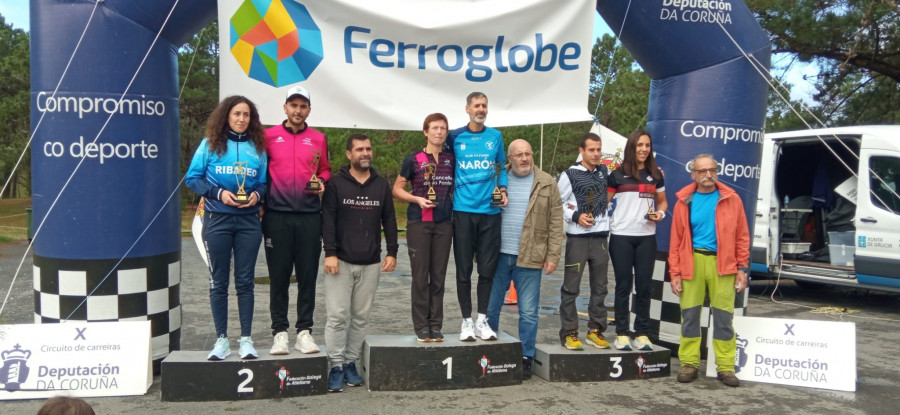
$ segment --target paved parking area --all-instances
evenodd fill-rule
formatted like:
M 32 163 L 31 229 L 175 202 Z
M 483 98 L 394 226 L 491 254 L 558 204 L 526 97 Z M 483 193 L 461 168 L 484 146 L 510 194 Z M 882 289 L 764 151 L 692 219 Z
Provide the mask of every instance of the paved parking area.
M 831 288 L 799 288 L 791 281 L 783 281 L 772 302 L 773 281 L 752 281 L 748 312 L 749 316 L 831 321 L 839 317 L 810 312 L 810 307 L 835 306 L 860 311 L 842 318 L 857 323 L 857 392 L 851 393 L 744 382 L 740 388 L 729 388 L 712 378 L 704 378 L 687 385 L 676 383 L 677 358 L 673 358 L 672 377 L 641 381 L 569 383 L 551 383 L 535 377 L 517 386 L 484 389 L 408 392 L 370 392 L 363 388 L 345 388 L 344 393 L 292 399 L 194 403 L 161 402 L 158 376 L 145 396 L 88 399 L 98 414 L 159 413 L 169 414 L 228 413 L 344 413 L 413 414 L 438 412 L 455 413 L 542 413 L 691 414 L 725 413 L 736 414 L 784 413 L 803 414 L 895 414 L 900 406 L 900 363 L 900 295 Z M 182 293 L 183 315 L 182 346 L 184 350 L 208 350 L 214 341 L 208 298 L 208 274 L 190 237 L 183 240 Z M 409 304 L 410 272 L 405 242 L 402 238 L 397 271 L 382 276 L 370 322 L 370 332 L 374 334 L 412 334 Z M 3 324 L 30 323 L 34 320 L 30 254 L 15 284 L 6 309 L 0 319 Z M 538 343 L 556 342 L 560 317 L 553 312 L 558 306 L 562 272 L 558 271 L 543 280 Z M 268 314 L 268 285 L 257 285 L 253 335 L 261 352 L 267 351 L 271 341 Z M 0 245 L 0 295 L 5 295 L 26 246 L 22 241 Z M 445 297 L 445 334 L 458 333 L 459 318 L 453 264 L 450 260 Z M 2 412 L 22 414 L 36 413 L 42 402 L 36 401 L 1 402 Z M 313 335 L 321 345 L 325 317 L 322 285 L 320 279 Z M 501 328 L 516 336 L 516 314 L 513 306 L 506 306 L 502 315 Z M 257 277 L 268 275 L 261 250 L 257 267 Z M 233 305 L 230 316 L 231 332 L 237 332 L 237 311 Z M 584 293 L 578 307 L 585 310 L 587 301 Z M 587 288 L 585 277 L 582 292 Z

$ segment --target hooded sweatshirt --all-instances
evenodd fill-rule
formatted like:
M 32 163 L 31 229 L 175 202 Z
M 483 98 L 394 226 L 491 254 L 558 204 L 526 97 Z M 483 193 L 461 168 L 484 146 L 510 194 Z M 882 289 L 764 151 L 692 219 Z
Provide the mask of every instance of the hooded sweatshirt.
M 360 265 L 374 264 L 381 261 L 381 232 L 383 228 L 387 245 L 387 255 L 396 257 L 399 246 L 396 220 L 391 185 L 386 179 L 378 175 L 374 169 L 370 168 L 370 177 L 363 183 L 359 183 L 350 173 L 350 166 L 344 166 L 331 180 L 325 190 L 322 201 L 323 209 L 323 220 L 322 225 L 324 249 L 326 256 L 336 256 L 344 262 Z

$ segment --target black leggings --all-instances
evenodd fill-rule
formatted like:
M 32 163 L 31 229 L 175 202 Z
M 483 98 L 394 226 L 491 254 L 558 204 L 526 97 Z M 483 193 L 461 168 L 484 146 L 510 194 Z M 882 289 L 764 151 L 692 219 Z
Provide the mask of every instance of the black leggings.
M 615 275 L 615 322 L 617 335 L 627 335 L 629 330 L 629 298 L 633 287 L 636 294 L 633 308 L 636 315 L 634 323 L 634 332 L 636 336 L 648 335 L 649 327 L 649 315 L 651 291 L 651 282 L 655 263 L 656 241 L 655 235 L 639 236 L 611 235 L 609 241 L 609 251 Z
M 471 286 L 471 276 L 473 269 L 473 260 L 477 260 L 477 270 L 478 276 L 477 289 L 477 314 L 487 314 L 493 278 L 499 259 L 501 228 L 501 214 L 492 215 L 453 211 L 453 249 L 456 268 L 457 294 L 461 313 L 463 318 L 470 318 L 472 313 Z

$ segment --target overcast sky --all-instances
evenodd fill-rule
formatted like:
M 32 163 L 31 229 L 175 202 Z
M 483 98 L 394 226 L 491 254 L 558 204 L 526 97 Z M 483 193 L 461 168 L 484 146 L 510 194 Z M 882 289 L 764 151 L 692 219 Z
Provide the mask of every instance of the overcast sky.
M 0 4 L 0 15 L 3 15 L 7 23 L 11 23 L 13 27 L 23 29 L 27 31 L 29 30 L 29 0 L 3 0 Z

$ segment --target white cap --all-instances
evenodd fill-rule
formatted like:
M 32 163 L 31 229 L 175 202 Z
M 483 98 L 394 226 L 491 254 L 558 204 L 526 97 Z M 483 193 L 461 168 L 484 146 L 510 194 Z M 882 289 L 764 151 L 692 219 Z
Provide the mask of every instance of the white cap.
M 287 91 L 285 101 L 289 101 L 295 96 L 300 96 L 311 102 L 309 92 L 304 88 L 298 85 L 291 88 Z

